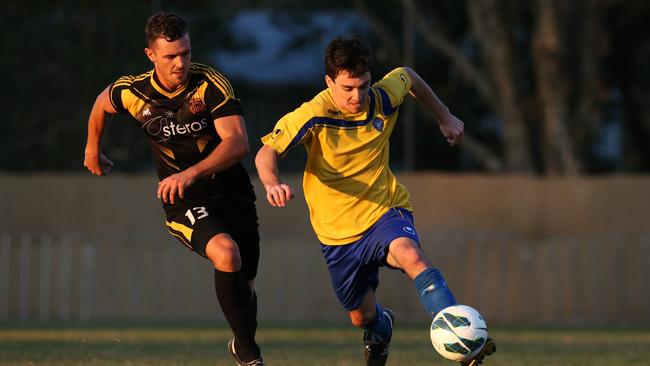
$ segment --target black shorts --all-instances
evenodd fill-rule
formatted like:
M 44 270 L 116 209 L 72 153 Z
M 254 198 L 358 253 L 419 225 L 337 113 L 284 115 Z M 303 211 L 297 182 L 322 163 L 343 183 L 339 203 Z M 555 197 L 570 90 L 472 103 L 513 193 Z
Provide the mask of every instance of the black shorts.
M 258 220 L 254 203 L 247 200 L 229 203 L 219 202 L 211 202 L 207 200 L 199 204 L 191 204 L 184 202 L 177 202 L 172 205 L 165 205 L 168 232 L 191 250 L 206 258 L 207 256 L 205 252 L 208 241 L 218 234 L 227 233 L 232 237 L 239 249 L 242 266 L 241 270 L 248 281 L 255 278 L 258 266 L 260 249 L 259 244 L 260 240 L 258 228 Z

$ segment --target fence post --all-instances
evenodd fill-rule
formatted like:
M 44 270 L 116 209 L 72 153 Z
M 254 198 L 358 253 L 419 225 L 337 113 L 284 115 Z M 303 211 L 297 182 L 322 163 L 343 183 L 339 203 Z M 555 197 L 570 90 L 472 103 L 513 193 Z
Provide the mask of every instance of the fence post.
M 52 250 L 52 237 L 48 234 L 43 234 L 41 238 L 40 259 L 40 268 L 38 269 L 39 277 L 39 320 L 46 321 L 50 319 L 51 309 L 51 296 L 52 292 L 51 285 L 51 272 L 52 264 L 51 260 Z
M 7 321 L 9 318 L 9 300 L 10 296 L 9 291 L 10 276 L 11 272 L 10 268 L 11 260 L 10 262 L 11 248 L 11 237 L 9 233 L 4 232 L 1 236 L 0 245 L 0 321 Z
M 32 238 L 30 234 L 25 233 L 21 236 L 19 258 L 18 262 L 19 264 L 18 274 L 19 272 L 18 287 L 18 316 L 20 320 L 28 320 L 30 316 L 30 303 L 31 265 L 31 250 Z
M 70 286 L 71 246 L 72 239 L 66 235 L 61 238 L 59 258 L 59 281 L 58 316 L 59 320 L 66 321 L 70 319 L 70 302 L 71 290 Z
M 80 303 L 79 314 L 80 320 L 85 321 L 89 320 L 92 315 L 93 299 L 94 276 L 95 258 L 95 245 L 92 243 L 88 243 L 83 246 L 81 259 L 80 298 Z

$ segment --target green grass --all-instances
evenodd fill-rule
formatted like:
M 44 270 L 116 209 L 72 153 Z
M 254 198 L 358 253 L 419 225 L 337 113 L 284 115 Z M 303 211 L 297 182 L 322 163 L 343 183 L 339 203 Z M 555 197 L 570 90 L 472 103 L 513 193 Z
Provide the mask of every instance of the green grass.
M 0 366 L 13 365 L 202 365 L 230 366 L 235 365 L 224 347 L 231 334 L 222 324 L 196 325 L 131 325 L 116 325 L 60 326 L 50 325 L 0 326 Z M 513 366 L 626 365 L 650 365 L 650 329 L 607 331 L 603 330 L 554 328 L 541 329 L 501 328 L 496 327 L 490 333 L 498 343 L 498 352 L 486 360 L 485 365 Z M 267 365 L 276 366 L 330 366 L 363 365 L 359 332 L 351 326 L 263 326 L 257 334 Z M 399 325 L 395 330 L 389 366 L 455 365 L 437 355 L 430 344 L 426 327 Z

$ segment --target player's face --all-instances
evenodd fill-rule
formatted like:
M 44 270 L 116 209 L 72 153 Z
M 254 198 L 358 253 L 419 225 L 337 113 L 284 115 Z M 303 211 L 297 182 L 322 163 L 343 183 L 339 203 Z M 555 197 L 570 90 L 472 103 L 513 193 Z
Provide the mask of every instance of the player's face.
M 371 77 L 369 71 L 358 77 L 352 77 L 348 71 L 341 71 L 333 81 L 329 76 L 325 76 L 327 85 L 330 90 L 335 102 L 339 108 L 348 113 L 358 113 L 364 110 L 366 102 L 368 98 L 368 92 Z
M 145 52 L 154 65 L 156 75 L 165 88 L 172 91 L 183 85 L 187 79 L 189 72 L 191 53 L 190 41 L 189 34 L 185 34 L 184 36 L 171 42 L 162 37 L 155 40 L 149 48 L 145 48 Z

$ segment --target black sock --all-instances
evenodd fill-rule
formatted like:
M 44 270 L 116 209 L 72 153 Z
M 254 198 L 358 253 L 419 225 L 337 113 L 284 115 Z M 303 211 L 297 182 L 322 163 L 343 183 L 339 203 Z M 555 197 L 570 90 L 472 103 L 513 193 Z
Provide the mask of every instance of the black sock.
M 256 344 L 254 337 L 254 325 L 250 322 L 253 315 L 253 293 L 241 272 L 223 272 L 215 269 L 215 286 L 217 297 L 225 317 L 235 337 L 235 344 L 237 354 L 242 361 L 248 362 L 261 357 L 260 347 Z
M 251 315 L 250 319 L 253 336 L 254 337 L 255 337 L 257 328 L 257 296 L 255 291 L 253 289 L 252 293 L 251 310 L 250 315 L 251 313 Z

